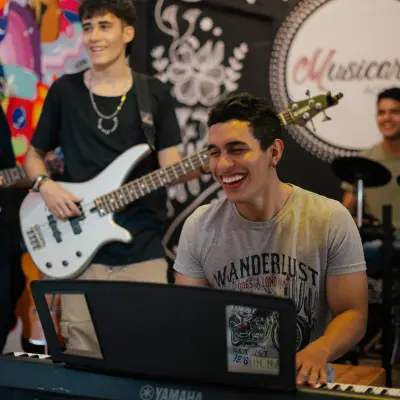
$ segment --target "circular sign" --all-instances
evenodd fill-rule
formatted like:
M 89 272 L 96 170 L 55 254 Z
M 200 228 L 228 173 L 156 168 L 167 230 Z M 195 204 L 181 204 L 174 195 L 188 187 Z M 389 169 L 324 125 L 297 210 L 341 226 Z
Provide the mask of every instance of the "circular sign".
M 377 94 L 384 89 L 400 85 L 400 60 L 393 51 L 396 38 L 400 32 L 398 17 L 400 13 L 400 0 L 301 0 L 287 18 L 276 35 L 270 66 L 270 85 L 272 98 L 276 108 L 280 111 L 288 107 L 290 101 L 306 100 L 307 89 L 312 97 L 331 90 L 333 96 L 341 91 L 344 95 L 337 106 L 327 109 L 326 114 L 333 120 L 325 121 L 321 113 L 304 127 L 294 125 L 288 126 L 289 133 L 300 145 L 319 158 L 330 161 L 337 156 L 349 156 L 371 147 L 380 141 L 381 137 L 375 121 Z
M 14 109 L 12 114 L 12 118 L 13 126 L 16 129 L 23 129 L 25 126 L 27 121 L 27 117 L 26 113 L 25 108 L 21 106 Z

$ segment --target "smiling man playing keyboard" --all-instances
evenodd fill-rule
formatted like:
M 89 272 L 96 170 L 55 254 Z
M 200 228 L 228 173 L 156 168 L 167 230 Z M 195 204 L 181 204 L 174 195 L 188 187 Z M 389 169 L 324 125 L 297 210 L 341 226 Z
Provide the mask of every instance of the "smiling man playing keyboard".
M 199 207 L 186 221 L 181 236 L 174 268 L 177 272 L 175 284 L 205 286 L 221 289 L 247 291 L 269 295 L 288 296 L 295 301 L 297 309 L 297 351 L 298 383 L 308 382 L 312 386 L 319 380 L 323 383 L 333 378 L 327 376 L 327 365 L 347 352 L 362 339 L 366 329 L 367 313 L 367 284 L 365 260 L 358 230 L 349 212 L 338 202 L 280 181 L 277 175 L 276 167 L 283 153 L 280 121 L 263 100 L 248 94 L 238 94 L 223 100 L 212 109 L 209 116 L 209 144 L 210 168 L 217 181 L 221 184 L 226 196 L 209 205 Z M 269 356 L 280 351 L 270 329 L 256 344 L 245 343 L 231 344 L 241 353 L 250 357 L 267 351 Z

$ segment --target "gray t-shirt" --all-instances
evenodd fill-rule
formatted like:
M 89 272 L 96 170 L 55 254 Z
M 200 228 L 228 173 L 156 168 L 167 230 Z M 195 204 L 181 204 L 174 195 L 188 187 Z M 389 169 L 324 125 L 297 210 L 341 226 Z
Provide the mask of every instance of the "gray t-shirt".
M 206 278 L 211 287 L 216 288 L 291 297 L 295 302 L 297 310 L 297 351 L 322 335 L 331 319 L 325 291 L 325 283 L 327 275 L 340 275 L 366 270 L 362 245 L 359 233 L 354 221 L 349 212 L 341 203 L 293 186 L 293 190 L 283 209 L 270 220 L 262 222 L 251 222 L 240 215 L 233 203 L 223 197 L 210 205 L 201 206 L 186 220 L 180 238 L 174 269 L 187 276 L 195 278 Z M 261 322 L 251 326 L 265 327 L 261 334 L 256 328 L 254 336 L 243 339 L 243 332 L 231 332 L 231 362 L 239 360 L 238 354 L 242 355 L 267 354 L 264 349 L 268 348 L 268 357 L 278 356 L 278 345 L 273 315 L 258 316 L 246 309 L 240 309 L 232 310 L 232 315 L 227 317 L 234 326 L 244 326 L 243 322 L 261 318 Z M 238 363 L 244 362 L 243 356 Z

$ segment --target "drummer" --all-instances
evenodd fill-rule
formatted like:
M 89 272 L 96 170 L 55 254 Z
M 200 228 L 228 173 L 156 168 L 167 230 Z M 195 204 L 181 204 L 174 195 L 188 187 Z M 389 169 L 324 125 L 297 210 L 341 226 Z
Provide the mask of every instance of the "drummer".
M 376 122 L 382 136 L 382 140 L 371 148 L 361 153 L 359 155 L 378 162 L 388 169 L 392 173 L 392 178 L 387 184 L 373 188 L 365 188 L 364 192 L 365 208 L 365 213 L 370 215 L 379 220 L 382 220 L 382 207 L 386 204 L 391 204 L 393 208 L 393 224 L 396 230 L 400 230 L 400 187 L 396 179 L 400 176 L 400 88 L 394 87 L 386 90 L 378 94 L 377 105 Z M 353 215 L 356 215 L 356 195 L 355 188 L 344 183 L 342 187 L 345 191 L 343 198 L 343 204 L 351 211 Z

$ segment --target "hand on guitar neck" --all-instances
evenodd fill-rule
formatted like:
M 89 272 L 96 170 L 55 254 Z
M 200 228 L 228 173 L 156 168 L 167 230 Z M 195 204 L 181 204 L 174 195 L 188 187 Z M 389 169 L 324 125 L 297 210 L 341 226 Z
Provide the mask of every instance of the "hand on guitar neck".
M 55 218 L 63 220 L 76 216 L 79 216 L 81 213 L 76 203 L 78 203 L 83 200 L 83 199 L 74 195 L 65 189 L 60 185 L 52 180 L 49 179 L 40 186 L 40 192 L 49 210 Z

